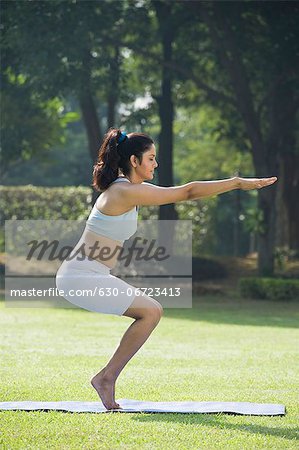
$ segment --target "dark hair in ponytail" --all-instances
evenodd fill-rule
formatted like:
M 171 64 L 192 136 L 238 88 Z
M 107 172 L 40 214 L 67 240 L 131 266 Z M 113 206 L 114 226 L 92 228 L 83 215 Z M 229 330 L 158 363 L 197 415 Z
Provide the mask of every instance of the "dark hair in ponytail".
M 130 156 L 135 155 L 141 165 L 143 153 L 149 149 L 155 142 L 147 135 L 143 133 L 131 133 L 127 136 L 122 133 L 120 129 L 114 128 L 110 128 L 105 135 L 99 151 L 97 161 L 93 169 L 93 179 L 92 186 L 98 191 L 105 191 L 112 182 L 116 180 L 119 175 L 119 170 L 120 168 L 124 176 L 129 175 L 131 169 L 130 162 Z

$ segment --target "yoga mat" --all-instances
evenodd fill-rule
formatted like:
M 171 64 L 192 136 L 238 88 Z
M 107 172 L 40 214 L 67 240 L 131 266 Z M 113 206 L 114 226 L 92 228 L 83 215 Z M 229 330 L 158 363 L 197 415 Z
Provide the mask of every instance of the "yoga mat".
M 22 401 L 0 402 L 0 410 L 24 410 L 28 411 L 37 410 L 52 410 L 85 413 L 83 412 L 104 413 L 108 412 L 137 413 L 143 412 L 154 413 L 228 413 L 248 415 L 285 415 L 285 406 L 281 404 L 251 403 L 249 402 L 214 402 L 210 401 L 206 402 L 184 401 L 174 402 L 162 402 L 142 401 L 126 399 L 121 399 L 117 401 L 123 409 L 107 410 L 101 402 L 68 401 L 54 402 Z

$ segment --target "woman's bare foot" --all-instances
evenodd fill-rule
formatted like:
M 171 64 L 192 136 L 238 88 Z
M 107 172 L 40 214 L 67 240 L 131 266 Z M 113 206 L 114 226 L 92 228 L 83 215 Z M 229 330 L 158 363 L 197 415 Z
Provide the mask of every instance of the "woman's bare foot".
M 98 374 L 93 377 L 90 384 L 94 387 L 102 401 L 102 402 L 106 409 L 110 410 L 111 409 L 121 409 L 120 405 L 115 402 L 115 380 L 111 379 L 103 368 Z

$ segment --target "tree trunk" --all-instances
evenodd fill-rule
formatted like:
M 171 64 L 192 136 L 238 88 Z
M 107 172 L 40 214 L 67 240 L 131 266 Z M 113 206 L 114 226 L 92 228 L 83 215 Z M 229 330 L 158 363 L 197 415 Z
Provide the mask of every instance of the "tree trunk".
M 279 160 L 279 165 L 280 167 L 279 171 L 280 177 L 277 183 L 276 208 L 277 213 L 276 218 L 276 239 L 275 243 L 276 247 L 281 248 L 289 246 L 289 225 L 288 214 L 286 204 L 284 197 L 284 180 L 285 176 L 284 171 L 284 163 L 281 154 Z
M 166 186 L 173 186 L 173 128 L 174 110 L 172 98 L 172 70 L 166 65 L 172 61 L 172 47 L 174 31 L 171 16 L 171 3 L 156 1 L 154 3 L 158 20 L 163 52 L 163 60 L 165 63 L 162 67 L 162 72 L 161 95 L 156 97 L 157 101 L 161 126 L 159 137 L 159 183 Z M 159 209 L 159 220 L 170 220 L 177 219 L 177 214 L 173 203 L 168 205 L 162 205 Z
M 280 95 L 277 101 L 277 111 L 284 113 L 279 122 L 280 127 L 276 127 L 279 131 L 276 139 L 280 141 L 281 148 L 280 157 L 280 161 L 282 169 L 282 196 L 286 211 L 286 215 L 288 220 L 288 238 L 286 245 L 288 248 L 298 254 L 299 250 L 299 210 L 298 206 L 299 192 L 299 152 L 296 146 L 296 139 L 295 132 L 297 123 L 296 120 L 296 113 L 298 108 L 298 104 L 295 99 L 296 85 L 287 81 L 280 91 Z
M 276 199 L 277 189 L 277 184 L 272 186 L 258 190 L 258 208 L 261 210 L 263 219 L 257 239 L 258 247 L 258 273 L 262 276 L 272 276 L 274 273 L 274 254 L 276 239 L 276 226 L 277 216 L 276 209 L 277 203 Z M 273 146 L 270 150 L 261 142 L 259 147 L 264 149 L 259 151 L 263 154 L 263 164 L 258 164 L 255 156 L 256 150 L 253 154 L 253 158 L 255 169 L 255 175 L 258 177 L 276 176 L 280 178 L 278 159 L 278 150 Z
M 218 51 L 223 66 L 230 78 L 232 88 L 235 94 L 237 108 L 244 122 L 245 128 L 252 147 L 252 153 L 255 170 L 257 178 L 278 175 L 277 154 L 275 145 L 271 146 L 267 146 L 263 137 L 259 118 L 254 106 L 253 95 L 251 91 L 249 80 L 235 36 L 228 18 L 223 15 L 222 5 L 215 3 L 212 5 L 213 16 L 211 16 L 205 8 L 202 9 L 203 16 L 209 27 L 214 44 Z M 263 215 L 263 231 L 258 237 L 258 270 L 260 275 L 273 275 L 274 269 L 275 221 L 275 202 L 276 188 L 275 186 L 258 191 L 258 203 Z
M 283 196 L 286 207 L 289 226 L 289 233 L 287 245 L 289 249 L 294 251 L 297 255 L 299 251 L 299 209 L 298 205 L 299 195 L 299 154 L 294 152 L 286 152 L 283 159 Z
M 156 1 L 154 3 L 158 20 L 163 52 L 163 60 L 165 63 L 162 67 L 162 72 L 161 95 L 156 97 L 157 101 L 161 127 L 159 137 L 159 184 L 166 186 L 173 186 L 173 128 L 174 110 L 172 98 L 172 70 L 166 65 L 172 61 L 172 48 L 174 29 L 171 18 L 171 3 Z M 175 233 L 175 221 L 178 217 L 174 204 L 160 205 L 159 212 L 159 245 L 165 247 L 167 252 L 172 252 Z M 166 220 L 171 222 L 165 223 Z
M 107 119 L 108 128 L 116 126 L 115 119 L 116 121 L 116 106 L 118 99 L 119 95 L 118 91 L 119 85 L 120 61 L 119 47 L 115 47 L 114 52 L 114 57 L 111 61 L 110 73 L 110 77 L 108 91 Z
M 272 276 L 274 272 L 274 257 L 276 221 L 276 204 L 275 200 L 276 194 L 276 186 L 272 186 L 269 188 L 261 189 L 259 192 L 258 201 L 258 205 L 263 214 L 263 220 L 261 230 L 258 236 L 258 271 L 261 276 Z
M 96 161 L 99 148 L 102 138 L 100 124 L 91 88 L 91 69 L 90 64 L 91 58 L 90 51 L 86 50 L 85 51 L 82 57 L 82 70 L 81 89 L 79 93 L 79 103 L 82 115 L 82 118 L 85 126 L 88 142 L 89 153 L 93 165 Z M 98 195 L 97 191 L 93 191 L 92 203 L 93 205 Z
M 94 164 L 97 158 L 102 135 L 96 109 L 93 98 L 90 93 L 85 91 L 85 92 L 81 94 L 79 101 L 82 114 L 82 116 L 86 131 L 88 140 L 88 146 L 91 159 L 92 163 Z M 93 206 L 99 194 L 97 191 L 93 190 L 92 195 L 92 204 Z M 92 180 L 92 173 L 90 179 Z
M 99 121 L 93 97 L 90 92 L 86 91 L 81 94 L 79 99 L 82 116 L 86 131 L 88 140 L 88 144 L 90 156 L 93 163 L 96 161 L 100 143 L 102 138 Z

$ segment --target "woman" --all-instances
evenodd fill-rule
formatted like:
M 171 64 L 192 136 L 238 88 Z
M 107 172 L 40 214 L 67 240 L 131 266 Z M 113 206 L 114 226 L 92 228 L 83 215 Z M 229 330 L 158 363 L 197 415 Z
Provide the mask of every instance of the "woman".
M 74 304 L 91 311 L 121 315 L 135 319 L 123 336 L 118 348 L 106 366 L 92 378 L 91 383 L 107 409 L 116 409 L 121 407 L 115 400 L 115 382 L 124 367 L 144 343 L 157 325 L 162 315 L 162 307 L 156 300 L 140 293 L 122 280 L 110 274 L 117 261 L 117 250 L 122 248 L 123 242 L 135 233 L 137 226 L 138 205 L 161 205 L 216 195 L 236 189 L 250 190 L 272 185 L 278 178 L 248 179 L 236 177 L 229 179 L 213 181 L 196 181 L 173 187 L 160 187 L 143 181 L 153 179 L 155 170 L 158 166 L 154 141 L 148 136 L 142 133 L 133 133 L 127 134 L 116 128 L 110 128 L 104 138 L 93 173 L 93 186 L 102 193 L 98 198 L 88 218 L 84 232 L 68 259 L 64 261 L 57 273 L 56 282 L 58 289 L 63 290 L 65 298 Z M 92 289 L 95 295 L 86 297 L 75 294 L 85 289 Z M 95 254 L 94 248 L 100 249 L 104 247 L 110 249 L 110 258 L 100 252 Z M 119 296 L 111 296 L 111 288 L 118 288 Z

